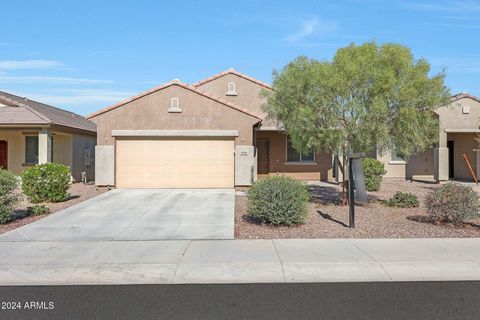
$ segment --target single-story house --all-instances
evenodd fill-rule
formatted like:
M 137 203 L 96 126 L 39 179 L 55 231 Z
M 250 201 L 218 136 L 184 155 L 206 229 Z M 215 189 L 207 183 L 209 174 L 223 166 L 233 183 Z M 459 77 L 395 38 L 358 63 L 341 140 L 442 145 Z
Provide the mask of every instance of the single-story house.
M 287 135 L 274 121 L 269 120 L 262 110 L 263 99 L 260 94 L 262 90 L 272 90 L 269 85 L 239 72 L 230 69 L 191 85 L 174 80 L 87 116 L 97 127 L 96 168 L 96 185 L 113 185 L 119 188 L 226 188 L 251 185 L 260 175 L 283 174 L 309 180 L 327 180 L 332 177 L 332 155 L 320 151 L 301 153 L 293 149 Z
M 386 152 L 376 157 L 385 164 L 386 172 L 385 179 L 412 179 L 446 181 L 450 179 L 472 181 L 473 177 L 463 155 L 466 155 L 474 173 L 478 178 L 480 174 L 480 149 L 479 145 L 480 129 L 480 98 L 474 96 L 467 93 L 462 93 L 452 96 L 452 101 L 450 105 L 440 107 L 434 112 L 438 115 L 439 125 L 439 137 L 437 145 L 421 153 L 414 156 L 407 161 L 392 152 Z
M 83 117 L 77 114 L 22 97 L 17 96 L 0 90 L 0 168 L 19 174 L 26 168 L 33 165 L 53 162 L 63 164 L 70 167 L 73 180 L 79 181 L 82 177 L 82 172 L 86 172 L 86 179 L 94 180 L 94 152 L 96 141 L 96 125 Z

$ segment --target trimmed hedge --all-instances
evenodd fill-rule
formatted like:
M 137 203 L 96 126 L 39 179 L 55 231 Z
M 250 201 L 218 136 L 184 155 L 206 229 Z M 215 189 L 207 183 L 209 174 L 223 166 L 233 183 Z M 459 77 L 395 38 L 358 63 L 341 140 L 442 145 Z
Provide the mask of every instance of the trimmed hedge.
M 306 184 L 296 179 L 284 176 L 272 176 L 258 181 L 253 184 L 248 191 L 247 196 L 247 207 L 249 216 L 260 222 L 275 225 L 293 225 L 303 223 L 308 214 L 308 204 L 310 196 Z
M 19 195 L 14 191 L 17 187 L 18 183 L 17 177 L 12 173 L 8 171 L 0 169 L 0 224 L 4 224 L 9 222 L 14 219 L 14 206 L 18 203 L 19 199 Z
M 387 206 L 393 207 L 408 208 L 419 207 L 419 201 L 417 196 L 411 193 L 398 191 L 394 194 L 394 196 L 388 200 L 384 201 Z
M 425 201 L 427 212 L 433 220 L 458 224 L 467 220 L 480 217 L 480 196 L 473 188 L 455 183 L 448 182 L 427 195 Z
M 45 164 L 36 165 L 23 171 L 22 174 L 22 190 L 31 202 L 36 203 L 45 201 L 56 202 L 60 202 L 66 200 L 69 196 L 68 192 L 70 180 L 70 170 L 67 166 L 55 163 L 47 163 Z
M 365 179 L 366 191 L 376 191 L 380 190 L 381 185 L 383 178 L 383 176 L 386 172 L 383 163 L 373 158 L 368 157 L 363 159 L 363 163 Z

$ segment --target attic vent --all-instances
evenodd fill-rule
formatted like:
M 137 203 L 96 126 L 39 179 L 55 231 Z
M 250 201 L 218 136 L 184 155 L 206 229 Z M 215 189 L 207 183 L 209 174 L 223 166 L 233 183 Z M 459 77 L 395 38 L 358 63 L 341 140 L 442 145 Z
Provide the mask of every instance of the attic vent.
M 169 107 L 168 112 L 181 112 L 180 104 L 179 102 L 179 98 L 175 97 L 173 98 L 171 98 L 170 109 Z
M 236 89 L 236 85 L 235 82 L 228 82 L 227 86 L 227 90 L 226 95 L 237 95 Z
M 469 114 L 470 112 L 470 106 L 466 105 L 462 106 L 462 113 L 465 114 Z

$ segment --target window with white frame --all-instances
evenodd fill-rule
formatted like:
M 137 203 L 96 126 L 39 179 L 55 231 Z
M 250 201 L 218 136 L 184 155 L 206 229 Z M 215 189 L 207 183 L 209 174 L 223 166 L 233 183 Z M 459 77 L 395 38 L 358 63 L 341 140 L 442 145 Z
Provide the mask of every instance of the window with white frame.
M 406 161 L 404 157 L 400 155 L 394 150 L 392 150 L 390 154 L 390 161 L 394 163 L 405 163 L 405 161 Z
M 169 107 L 169 112 L 181 112 L 180 103 L 179 98 L 175 97 L 173 98 L 171 98 L 170 109 Z
M 25 136 L 25 163 L 28 164 L 37 164 L 38 162 L 39 149 L 38 136 L 34 135 L 36 136 Z
M 236 90 L 236 86 L 235 82 L 228 82 L 227 87 L 227 93 L 225 94 L 230 95 L 235 95 L 237 94 Z
M 291 139 L 288 136 L 286 140 L 287 142 L 287 162 L 300 163 L 313 163 L 315 160 L 315 156 L 314 151 L 306 152 L 298 152 L 293 146 Z

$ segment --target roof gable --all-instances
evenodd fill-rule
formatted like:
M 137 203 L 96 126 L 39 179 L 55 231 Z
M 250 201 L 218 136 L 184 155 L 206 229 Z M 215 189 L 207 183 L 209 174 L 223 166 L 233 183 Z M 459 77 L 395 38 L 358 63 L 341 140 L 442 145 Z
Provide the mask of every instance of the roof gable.
M 240 77 L 250 81 L 268 89 L 272 89 L 272 87 L 268 84 L 264 82 L 239 72 L 232 68 L 229 69 L 221 72 L 212 76 L 199 81 L 193 84 L 194 88 L 222 77 L 229 74 L 233 74 Z
M 174 80 L 172 81 L 153 88 L 137 95 L 122 101 L 118 103 L 93 113 L 87 116 L 87 119 L 91 119 L 97 116 L 123 106 L 131 102 L 139 99 L 143 97 L 161 90 L 174 85 L 178 86 L 207 98 L 215 101 L 223 105 L 241 112 L 258 119 L 261 120 L 261 116 L 247 109 L 227 101 L 217 96 L 211 94 L 195 87 L 181 82 L 178 80 Z
M 451 97 L 452 102 L 454 102 L 464 98 L 468 98 L 478 102 L 480 103 L 480 98 L 465 92 L 451 96 L 453 97 Z

